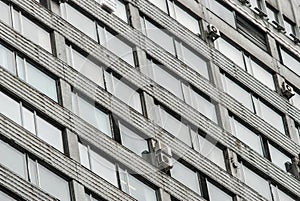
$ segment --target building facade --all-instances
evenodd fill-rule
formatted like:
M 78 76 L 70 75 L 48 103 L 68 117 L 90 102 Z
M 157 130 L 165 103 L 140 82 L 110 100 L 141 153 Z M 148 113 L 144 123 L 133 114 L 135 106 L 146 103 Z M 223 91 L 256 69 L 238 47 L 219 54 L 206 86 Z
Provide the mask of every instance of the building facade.
M 300 200 L 300 39 L 300 2 L 295 0 L 99 0 L 0 0 L 0 112 L 0 201 L 42 201 L 50 200 L 73 201 L 132 200 L 145 201 L 296 201 Z

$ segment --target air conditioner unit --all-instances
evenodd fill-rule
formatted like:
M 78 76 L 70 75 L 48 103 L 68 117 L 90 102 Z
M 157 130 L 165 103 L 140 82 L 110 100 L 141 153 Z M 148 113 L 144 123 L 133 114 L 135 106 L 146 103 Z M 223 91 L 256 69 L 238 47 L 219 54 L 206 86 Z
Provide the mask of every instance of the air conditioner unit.
M 214 25 L 210 24 L 208 26 L 208 38 L 212 40 L 213 41 L 214 41 L 221 36 L 220 33 L 220 32 Z
M 289 99 L 293 96 L 295 95 L 295 93 L 292 87 L 285 82 L 283 82 L 282 85 L 281 91 L 283 95 L 284 96 Z
M 110 13 L 114 12 L 116 11 L 117 3 L 116 5 L 116 0 L 100 0 L 100 4 L 102 8 L 106 10 Z
M 172 169 L 173 165 L 172 158 L 168 155 L 162 152 L 160 152 L 156 154 L 156 158 L 157 166 L 160 170 L 168 171 L 168 170 Z

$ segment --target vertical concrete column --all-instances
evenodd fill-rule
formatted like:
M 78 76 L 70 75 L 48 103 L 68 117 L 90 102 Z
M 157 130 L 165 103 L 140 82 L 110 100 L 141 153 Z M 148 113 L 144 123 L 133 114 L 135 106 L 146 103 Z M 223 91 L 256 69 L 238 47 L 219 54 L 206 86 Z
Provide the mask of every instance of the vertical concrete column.
M 64 138 L 64 145 L 66 154 L 71 158 L 79 162 L 80 161 L 79 154 L 78 140 L 77 135 L 68 129 L 66 128 Z M 53 39 L 52 46 L 54 50 L 53 52 L 55 56 L 65 62 L 67 61 L 67 58 L 65 44 L 65 39 L 62 35 L 55 31 L 52 34 Z M 59 78 L 60 90 L 60 94 L 61 100 L 60 98 L 61 105 L 71 111 L 72 111 L 72 100 L 71 85 L 61 78 Z M 72 201 L 81 201 L 85 200 L 85 193 L 84 186 L 78 182 L 73 179 L 70 183 L 71 189 L 71 193 Z M 59 14 L 60 12 L 59 4 L 51 0 L 50 8 L 54 13 Z

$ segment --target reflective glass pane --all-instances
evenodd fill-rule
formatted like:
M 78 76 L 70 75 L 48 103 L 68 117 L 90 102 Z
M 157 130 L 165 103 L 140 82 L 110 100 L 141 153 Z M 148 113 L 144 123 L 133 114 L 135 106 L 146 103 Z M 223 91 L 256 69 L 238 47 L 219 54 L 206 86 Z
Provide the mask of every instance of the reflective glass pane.
M 22 107 L 23 123 L 23 127 L 27 129 L 29 131 L 34 134 L 36 134 L 35 129 L 34 113 L 33 112 L 29 110 L 24 107 Z
M 299 109 L 300 109 L 300 94 L 296 92 L 294 96 L 292 97 L 293 105 Z
M 135 88 L 132 88 L 122 81 L 122 80 L 115 77 L 113 75 L 106 72 L 105 75 L 106 82 L 108 91 L 114 95 L 125 103 L 133 108 L 139 112 L 142 113 L 142 108 L 140 94 L 137 92 L 138 88 L 134 89 Z
M 207 182 L 207 186 L 208 190 L 209 198 L 210 201 L 231 201 L 233 200 L 232 197 L 219 188 L 215 186 L 215 185 L 208 181 Z
M 199 181 L 200 183 L 197 172 L 194 171 L 188 168 L 179 162 L 178 161 L 174 161 L 173 163 L 173 167 L 171 170 L 171 176 L 186 186 L 194 191 L 199 194 L 201 194 L 200 190 Z
M 67 181 L 55 174 L 43 166 L 39 164 L 38 166 L 39 174 L 40 187 L 44 190 L 48 192 L 52 195 L 59 199 L 61 201 L 68 201 L 72 200 L 70 198 L 69 185 Z
M 156 194 L 155 190 L 145 184 L 134 177 L 132 175 L 128 174 L 128 179 L 130 190 L 130 195 L 139 201 L 156 201 Z
M 274 20 L 276 22 L 278 21 L 277 14 L 279 12 L 269 6 L 268 4 L 266 8 L 268 20 L 271 24 Z
M 291 37 L 290 34 L 294 35 L 294 24 L 293 24 L 289 21 L 286 19 L 283 20 L 283 21 L 286 33 L 285 34 L 289 37 Z
M 257 174 L 255 173 L 251 170 L 244 166 L 242 166 L 244 174 L 244 177 L 245 183 L 251 187 L 267 199 L 271 200 L 271 194 L 269 186 L 269 182 Z
M 148 142 L 143 138 L 136 133 L 131 130 L 121 123 L 119 123 L 119 126 L 122 143 L 123 145 L 138 155 L 142 156 L 142 152 L 147 151 L 149 151 L 148 144 Z
M 56 88 L 56 81 L 52 78 L 47 75 L 29 63 L 27 61 L 26 65 L 27 73 L 27 82 L 34 87 L 55 101 L 58 101 L 57 93 Z
M 201 75 L 205 77 L 207 79 L 209 79 L 208 67 L 207 62 L 198 55 L 193 52 L 193 51 L 188 48 L 187 48 L 183 43 L 181 47 L 182 53 L 182 60 L 190 67 Z
M 20 107 L 19 103 L 14 100 L 5 94 L 0 91 L 0 112 L 6 116 L 20 125 L 21 125 L 21 118 Z
M 15 74 L 15 69 L 13 61 L 14 58 L 12 57 L 14 56 L 12 51 L 8 49 L 4 46 L 0 44 L 0 66 L 5 68 L 6 69 L 11 73 Z M 0 7 L 2 2 L 0 0 Z M 1 14 L 1 9 L 0 12 Z
M 11 24 L 10 21 L 10 13 L 9 6 L 5 3 L 1 1 L 0 2 L 0 20 L 5 23 L 10 25 Z
M 23 178 L 27 178 L 26 177 L 25 156 L 24 155 L 22 152 L 20 152 L 6 143 L 0 140 L 0 164 L 6 167 L 10 170 L 17 174 Z
M 88 150 L 87 146 L 84 145 L 80 143 L 78 143 L 79 149 L 80 163 L 85 167 L 89 169 L 91 169 L 89 159 Z
M 170 53 L 174 55 L 175 55 L 174 43 L 173 42 L 173 37 L 166 33 L 166 31 L 161 28 L 159 28 L 152 23 L 146 19 L 145 20 L 146 26 L 146 30 L 145 31 L 147 36 L 152 40 L 162 47 Z
M 126 7 L 123 1 L 121 0 L 116 0 L 117 7 L 115 8 L 117 8 L 115 12 L 113 13 L 121 19 L 126 22 L 128 21 L 126 11 Z
M 96 31 L 95 22 L 89 18 L 82 14 L 74 8 L 68 4 L 67 3 L 63 3 L 62 5 L 61 3 L 62 14 L 63 12 L 63 18 L 69 22 L 72 25 L 90 37 L 96 41 L 97 41 Z
M 272 192 L 274 199 L 274 201 L 296 201 L 296 200 L 292 198 L 287 194 L 289 193 L 286 193 L 281 190 L 277 187 L 273 185 L 271 185 Z
M 23 31 L 23 35 L 38 45 L 39 45 L 45 49 L 49 52 L 52 52 L 51 48 L 51 44 L 50 33 L 45 30 L 24 16 L 21 17 L 23 17 L 22 19 L 23 27 L 22 25 Z
M 284 171 L 286 171 L 285 164 L 287 162 L 291 162 L 291 158 L 290 158 L 286 155 L 270 144 L 269 145 L 268 143 L 269 149 L 271 160 L 273 163 Z
M 283 64 L 287 66 L 290 70 L 294 71 L 296 74 L 300 76 L 300 67 L 299 69 L 300 64 L 300 60 L 298 60 L 291 55 L 281 48 L 280 49 L 281 55 Z
M 252 73 L 254 77 L 264 84 L 270 88 L 270 89 L 275 90 L 275 86 L 272 74 L 270 73 L 262 67 L 255 62 L 253 60 L 251 63 Z
M 116 168 L 115 164 L 111 162 L 102 156 L 95 152 L 91 150 L 90 152 L 91 166 L 91 170 L 104 179 L 112 184 L 116 186 L 118 186 L 118 184 L 116 172 Z
M 214 13 L 220 18 L 222 19 L 235 28 L 236 28 L 235 19 L 233 12 L 227 8 L 217 1 L 215 0 L 207 0 L 207 1 L 210 6 L 210 10 Z
M 176 96 L 181 99 L 183 99 L 183 97 L 181 85 L 181 81 L 163 69 L 165 67 L 152 62 L 153 76 L 153 80 L 166 89 L 172 93 Z
M 217 141 L 214 141 L 212 142 L 203 137 L 197 133 L 193 131 L 191 131 L 192 135 L 192 138 L 194 149 L 202 154 L 202 155 L 210 160 L 225 170 L 226 170 L 225 163 L 224 155 L 222 150 L 218 147 L 217 146 Z
M 30 157 L 29 159 L 28 166 L 29 180 L 30 182 L 36 185 L 38 185 L 38 175 L 37 162 L 33 160 Z
M 173 135 L 181 140 L 188 145 L 191 146 L 191 142 L 189 130 L 188 126 L 182 122 L 178 119 L 174 117 L 160 106 L 156 106 L 156 114 L 158 115 L 157 118 L 158 122 L 157 122 L 160 126 Z
M 160 9 L 164 11 L 166 13 L 168 13 L 167 4 L 166 6 L 166 1 L 164 0 L 150 0 L 151 4 L 152 3 Z
M 246 107 L 253 112 L 254 112 L 252 101 L 251 94 L 243 88 L 239 86 L 239 85 L 234 82 L 229 78 L 224 75 L 223 76 L 223 83 L 225 91 L 234 98 L 241 103 Z
M 104 133 L 111 137 L 112 135 L 111 136 L 110 124 L 109 115 L 103 112 L 90 103 L 78 96 L 78 100 L 79 116 L 92 125 L 97 128 Z
M 175 19 L 182 24 L 191 31 L 196 34 L 200 34 L 200 31 L 199 24 L 198 20 L 191 15 L 186 11 L 184 10 L 180 7 L 174 3 Z
M 231 118 L 231 123 L 232 129 L 237 138 L 254 150 L 258 153 L 263 156 L 262 146 L 260 138 L 260 136 L 255 133 L 245 126 L 237 121 L 232 117 Z
M 62 131 L 57 128 L 40 117 L 38 116 L 36 117 L 37 129 L 37 136 L 54 147 L 62 152 L 63 152 L 63 146 L 62 135 Z
M 69 65 L 70 65 L 85 76 L 100 86 L 104 88 L 103 74 L 103 70 L 101 66 L 99 66 L 93 62 L 87 57 L 84 56 L 80 53 L 74 49 L 71 49 L 71 47 L 69 47 L 71 52 L 73 53 L 71 58 L 73 59 L 72 64 L 70 62 Z
M 245 70 L 245 64 L 244 66 L 243 56 L 242 52 L 228 42 L 222 38 L 220 38 L 216 40 L 219 51 L 222 53 L 235 63 L 240 67 Z

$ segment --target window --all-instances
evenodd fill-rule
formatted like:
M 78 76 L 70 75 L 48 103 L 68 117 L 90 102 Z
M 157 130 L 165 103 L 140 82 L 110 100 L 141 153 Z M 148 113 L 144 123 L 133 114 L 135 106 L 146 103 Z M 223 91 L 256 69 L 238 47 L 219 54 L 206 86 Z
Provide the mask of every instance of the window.
M 112 52 L 125 61 L 132 66 L 135 66 L 134 59 L 133 50 L 133 46 L 118 34 L 113 32 L 113 31 L 102 25 L 98 24 L 97 25 L 97 29 L 99 37 L 100 43 L 103 46 Z
M 104 88 L 103 71 L 102 66 L 100 66 L 98 62 L 94 60 L 91 56 L 86 56 L 78 51 L 78 50 L 71 45 L 66 45 L 67 60 L 68 64 L 69 65 L 92 81 L 94 82 L 103 88 Z
M 73 92 L 72 95 L 72 109 L 74 113 L 84 120 L 110 137 L 112 137 L 112 134 L 110 124 L 110 119 L 108 114 L 99 109 L 99 108 L 95 106 L 95 102 L 85 99 L 78 94 L 77 92 Z
M 285 29 L 285 34 L 290 38 L 293 40 L 295 37 L 295 25 L 292 21 L 285 17 L 283 18 L 283 22 Z
M 125 22 L 127 23 L 128 21 L 126 9 L 126 6 L 123 0 L 115 0 L 116 6 L 116 11 L 113 12 L 113 14 L 114 14 Z M 96 2 L 101 3 L 101 0 L 95 0 Z
M 18 55 L 17 54 L 17 58 L 16 58 L 18 77 L 37 89 L 45 94 L 53 100 L 57 102 L 58 101 L 56 84 L 56 80 L 52 78 L 48 75 L 37 68 L 32 64 L 24 58 L 23 58 Z
M 290 157 L 285 154 L 281 151 L 279 150 L 270 143 L 268 143 L 269 150 L 271 161 L 277 166 L 284 171 L 286 171 L 286 167 L 285 164 L 286 162 L 290 162 L 291 164 L 291 160 L 292 161 Z
M 139 135 L 136 131 L 130 128 L 126 125 L 120 121 L 118 121 L 119 131 L 120 129 L 121 144 L 128 148 L 130 150 L 137 154 L 137 155 L 142 156 L 142 153 L 149 152 L 149 148 L 147 140 L 143 137 Z
M 235 16 L 234 12 L 221 3 L 220 1 L 216 0 L 207 0 L 206 3 L 207 6 L 208 4 L 209 9 L 214 13 L 220 18 L 235 28 L 236 28 Z
M 231 128 L 234 135 L 240 140 L 254 150 L 259 154 L 263 156 L 263 150 L 261 138 L 260 136 L 248 128 L 248 126 L 245 126 L 237 120 L 236 120 L 234 116 L 231 116 L 230 118 Z
M 265 198 L 269 200 L 271 200 L 271 193 L 269 185 L 269 181 L 259 175 L 252 170 L 247 167 L 242 163 L 241 162 L 242 179 L 244 182 L 256 191 Z
M 121 187 L 122 191 L 123 191 L 130 195 L 139 201 L 157 201 L 156 192 L 154 189 L 142 182 L 128 172 L 128 170 L 120 168 L 119 170 Z
M 280 52 L 281 56 L 282 63 L 299 76 L 300 76 L 300 67 L 299 69 L 300 63 L 300 59 L 290 53 L 283 48 L 281 47 L 279 47 Z
M 14 55 L 13 51 L 0 44 L 0 66 L 3 67 L 9 71 L 10 73 L 15 74 L 16 74 L 16 70 L 14 64 Z M 0 0 L 0 4 L 2 3 Z
M 93 150 L 88 146 L 79 143 L 79 147 L 80 159 L 81 164 L 104 179 L 117 187 L 118 187 L 118 184 L 116 170 L 116 165 L 98 153 Z
M 199 174 L 195 171 L 192 170 L 181 163 L 182 162 L 176 161 L 174 159 L 173 166 L 173 167 L 170 172 L 171 172 L 171 176 L 189 188 L 195 192 L 201 195 L 200 186 Z
M 290 193 L 287 193 L 283 191 L 279 188 L 278 187 L 278 186 L 271 185 L 271 187 L 273 198 L 274 201 L 296 201 L 296 199 L 292 198 Z
M 0 192 L 0 200 L 3 201 L 17 201 L 17 200 L 11 197 L 5 193 L 1 191 Z
M 195 91 L 197 89 L 194 89 L 191 85 L 190 87 L 186 87 L 184 91 L 185 92 L 184 96 L 186 97 L 186 102 L 205 116 L 209 119 L 217 123 L 216 107 L 209 99 L 209 97 L 206 97 L 199 92 Z
M 127 80 L 115 77 L 113 72 L 109 73 L 106 70 L 104 74 L 105 76 L 105 81 L 107 90 L 128 105 L 133 108 L 137 111 L 142 114 L 143 113 L 142 109 L 141 98 L 140 92 L 139 94 L 137 87 L 131 86 L 129 85 Z
M 186 8 L 185 8 L 177 2 L 173 0 L 150 0 L 152 3 L 176 20 L 191 31 L 196 34 L 201 34 L 199 23 L 199 20 L 190 13 L 188 12 Z
M 38 115 L 35 111 L 28 109 L 24 106 L 22 102 L 18 102 L 1 92 L 0 93 L 0 111 L 6 116 L 25 128 L 26 129 L 55 148 L 62 152 L 64 151 L 63 148 L 62 131 L 48 122 Z
M 8 5 L 5 3 L 1 1 L 0 2 L 0 20 L 8 25 L 11 25 L 11 18 L 10 9 L 9 5 Z
M 291 100 L 294 106 L 300 110 L 300 93 L 297 91 L 295 91 L 295 95 L 291 98 Z M 294 89 L 296 88 L 294 87 L 293 87 Z
M 3 141 L 0 140 L 0 149 L 1 153 L 7 153 L 0 155 L 0 163 L 23 178 L 26 179 L 62 201 L 70 201 L 70 196 L 69 185 L 67 181 L 51 171 L 49 169 L 42 165 L 36 160 L 30 158 L 25 154 L 19 151 Z
M 273 25 L 279 24 L 278 13 L 278 11 L 270 5 L 268 4 L 267 3 L 266 8 L 268 20 L 270 23 L 275 24 Z
M 68 4 L 66 3 L 61 3 L 60 6 L 62 17 L 72 25 L 85 34 L 96 41 L 97 41 L 96 26 L 95 22 L 91 19 L 84 15 L 80 12 Z
M 214 185 L 214 184 L 207 180 L 207 182 L 206 180 L 208 190 L 209 198 L 210 201 L 233 201 L 233 200 L 232 196 L 231 196 L 222 190 L 218 187 Z

